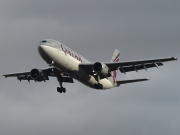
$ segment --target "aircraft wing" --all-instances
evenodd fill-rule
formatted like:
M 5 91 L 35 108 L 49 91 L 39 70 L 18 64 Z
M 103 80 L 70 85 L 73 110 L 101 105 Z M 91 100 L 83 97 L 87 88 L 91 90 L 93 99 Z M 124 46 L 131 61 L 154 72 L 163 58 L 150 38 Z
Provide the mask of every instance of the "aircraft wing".
M 170 58 L 155 59 L 145 60 L 132 61 L 122 62 L 107 62 L 103 63 L 109 68 L 109 72 L 110 71 L 118 70 L 119 69 L 121 73 L 125 73 L 127 72 L 134 71 L 138 72 L 136 71 L 143 69 L 147 70 L 149 68 L 162 66 L 164 64 L 161 62 L 166 62 L 170 61 L 177 60 L 177 58 L 172 57 Z M 79 65 L 82 69 L 88 72 L 93 72 L 92 69 L 93 71 L 92 67 L 94 63 L 83 63 Z
M 30 75 L 30 72 L 20 72 L 18 73 L 6 74 L 2 76 L 6 77 L 12 77 L 23 76 Z
M 30 75 L 30 71 L 26 71 L 28 72 L 20 72 L 18 73 L 6 74 L 2 76 L 9 77 L 13 77 L 22 76 L 26 76 Z M 43 73 L 44 73 L 48 76 L 56 77 L 55 76 L 55 75 L 51 70 L 50 68 L 45 68 L 47 69 L 42 69 Z
M 127 72 L 134 71 L 138 72 L 136 71 L 143 69 L 147 70 L 147 68 L 157 67 L 158 69 L 158 66 L 162 66 L 164 64 L 161 62 L 166 62 L 170 61 L 177 60 L 177 58 L 171 57 L 171 58 L 155 59 L 147 60 L 133 61 L 125 62 L 109 63 L 105 63 L 109 68 L 111 71 L 119 69 L 121 73 L 125 73 Z
M 42 71 L 45 77 L 45 80 L 43 81 L 48 80 L 49 80 L 49 77 L 56 77 L 60 74 L 61 74 L 63 82 L 72 83 L 73 83 L 73 79 L 66 74 L 61 71 L 60 71 L 56 69 L 52 70 L 51 68 L 48 68 L 40 70 Z M 35 80 L 33 79 L 32 79 L 30 73 L 32 72 L 28 71 L 30 72 L 23 72 L 8 74 L 2 75 L 7 78 L 8 77 L 17 77 L 17 79 L 21 81 L 22 80 L 26 80 L 30 81 L 31 80 Z

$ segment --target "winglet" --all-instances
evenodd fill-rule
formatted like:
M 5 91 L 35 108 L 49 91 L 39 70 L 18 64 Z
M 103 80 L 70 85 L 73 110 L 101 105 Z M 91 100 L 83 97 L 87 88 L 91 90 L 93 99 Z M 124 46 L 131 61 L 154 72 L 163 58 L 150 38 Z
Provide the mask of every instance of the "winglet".
M 173 59 L 178 61 L 178 58 L 173 57 Z

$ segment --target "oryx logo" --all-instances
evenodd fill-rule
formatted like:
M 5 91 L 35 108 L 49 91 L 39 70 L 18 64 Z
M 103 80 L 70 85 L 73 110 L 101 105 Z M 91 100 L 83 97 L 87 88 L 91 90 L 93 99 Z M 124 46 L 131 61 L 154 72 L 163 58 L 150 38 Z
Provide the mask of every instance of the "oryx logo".
M 115 84 L 117 75 L 116 69 L 115 71 L 112 71 L 111 74 L 113 78 L 113 84 Z M 119 60 L 120 53 L 119 52 L 113 61 L 114 62 L 118 62 Z

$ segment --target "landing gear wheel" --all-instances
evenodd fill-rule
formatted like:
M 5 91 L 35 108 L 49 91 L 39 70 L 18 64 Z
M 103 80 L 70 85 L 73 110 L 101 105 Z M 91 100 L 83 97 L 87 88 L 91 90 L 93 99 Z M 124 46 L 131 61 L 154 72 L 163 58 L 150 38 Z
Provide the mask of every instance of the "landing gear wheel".
M 61 88 L 57 87 L 57 92 L 62 93 L 64 91 L 62 89 L 64 88 Z
M 60 89 L 60 93 L 62 93 L 62 88 L 58 88 Z
M 103 85 L 99 83 L 98 85 L 99 89 L 103 89 Z
M 103 85 L 99 83 L 98 84 L 94 84 L 94 87 L 97 89 L 103 89 Z
M 94 84 L 94 88 L 97 89 L 98 89 L 98 85 L 96 84 Z
M 62 92 L 65 93 L 66 93 L 66 89 L 64 88 L 62 88 Z
M 60 92 L 59 87 L 57 87 L 57 92 Z
M 57 79 L 60 85 L 60 87 L 57 87 L 57 92 L 62 93 L 66 93 L 66 89 L 62 86 L 63 80 L 61 75 L 57 75 Z

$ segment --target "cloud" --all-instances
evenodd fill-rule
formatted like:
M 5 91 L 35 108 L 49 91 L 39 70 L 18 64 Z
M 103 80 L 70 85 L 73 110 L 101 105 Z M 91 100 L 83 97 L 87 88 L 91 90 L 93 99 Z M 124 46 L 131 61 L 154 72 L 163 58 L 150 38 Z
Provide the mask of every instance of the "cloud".
M 158 0 L 147 1 L 117 0 L 110 1 L 102 0 L 91 1 L 73 0 L 50 1 L 42 0 L 31 1 L 13 0 L 1 0 L 0 9 L 0 15 L 1 19 L 0 26 L 0 52 L 1 74 L 23 71 L 29 71 L 33 68 L 43 68 L 48 66 L 40 57 L 37 50 L 38 42 L 45 38 L 52 38 L 60 41 L 78 52 L 92 61 L 109 61 L 115 48 L 120 49 L 121 53 L 120 60 L 125 61 L 143 59 L 170 57 L 180 57 L 179 52 L 180 48 L 179 43 L 179 35 L 180 37 L 179 26 L 180 22 L 179 15 L 179 6 L 180 2 L 176 1 Z M 55 78 L 45 83 L 25 82 L 20 83 L 14 78 L 5 79 L 1 76 L 0 81 L 1 90 L 0 88 L 0 130 L 2 135 L 15 134 L 37 134 L 41 135 L 52 134 L 105 134 L 139 134 L 145 135 L 154 134 L 164 135 L 173 134 L 179 134 L 180 132 L 178 125 L 180 124 L 179 105 L 180 101 L 179 82 L 179 70 L 180 66 L 179 62 L 169 62 L 159 69 L 149 69 L 148 72 L 144 71 L 140 71 L 137 73 L 128 73 L 125 75 L 118 73 L 118 79 L 150 78 L 150 81 L 125 85 L 113 89 L 108 91 L 98 91 L 91 89 L 76 81 L 74 84 L 63 84 L 67 89 L 67 94 L 60 94 L 56 92 L 56 88 L 59 84 Z

